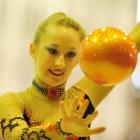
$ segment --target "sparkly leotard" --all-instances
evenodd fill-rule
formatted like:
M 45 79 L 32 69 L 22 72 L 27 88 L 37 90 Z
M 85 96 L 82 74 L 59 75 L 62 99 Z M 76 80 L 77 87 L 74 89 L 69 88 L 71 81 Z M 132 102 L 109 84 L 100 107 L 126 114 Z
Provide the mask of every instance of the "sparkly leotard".
M 41 138 L 47 140 L 85 140 L 90 138 L 79 138 L 75 136 L 72 137 L 58 134 L 55 128 L 55 124 L 58 119 L 62 118 L 62 115 L 59 109 L 58 103 L 56 102 L 49 102 L 48 98 L 45 97 L 45 95 L 36 93 L 36 92 L 31 91 L 32 87 L 28 87 L 25 91 L 18 93 L 10 92 L 0 96 L 0 126 L 1 124 L 0 131 L 0 137 L 1 139 L 12 140 L 41 140 Z M 75 85 L 68 90 L 67 90 L 65 94 L 69 94 L 74 93 L 79 94 L 79 99 L 82 98 L 87 98 L 89 99 L 87 95 L 85 97 L 85 92 L 83 91 Z M 90 103 L 84 117 L 88 116 L 86 115 L 93 112 L 94 108 L 91 103 Z M 50 106 L 47 105 L 49 104 Z

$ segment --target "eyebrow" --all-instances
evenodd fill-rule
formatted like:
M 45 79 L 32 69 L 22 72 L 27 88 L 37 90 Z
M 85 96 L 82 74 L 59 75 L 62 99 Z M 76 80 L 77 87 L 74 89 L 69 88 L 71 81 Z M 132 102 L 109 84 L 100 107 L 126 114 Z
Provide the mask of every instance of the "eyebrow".
M 76 47 L 72 47 L 69 49 L 75 49 L 76 51 Z
M 53 47 L 60 47 L 56 44 L 53 43 L 49 44 Z
M 49 44 L 53 47 L 57 47 L 55 48 L 59 47 L 57 44 L 53 43 Z M 72 47 L 68 49 L 74 49 L 75 50 L 77 48 L 72 46 Z

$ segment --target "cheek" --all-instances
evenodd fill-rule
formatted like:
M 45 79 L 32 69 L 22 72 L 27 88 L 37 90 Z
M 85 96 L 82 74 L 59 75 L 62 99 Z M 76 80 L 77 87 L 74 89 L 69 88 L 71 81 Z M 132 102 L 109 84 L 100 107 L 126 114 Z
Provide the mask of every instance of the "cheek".
M 40 71 L 45 71 L 50 67 L 51 63 L 53 60 L 48 56 L 42 56 L 41 58 L 40 56 L 40 60 L 39 58 L 38 64 Z
M 77 65 L 78 59 L 73 59 L 75 60 L 69 61 L 67 63 L 67 70 L 69 71 L 73 70 L 73 68 Z

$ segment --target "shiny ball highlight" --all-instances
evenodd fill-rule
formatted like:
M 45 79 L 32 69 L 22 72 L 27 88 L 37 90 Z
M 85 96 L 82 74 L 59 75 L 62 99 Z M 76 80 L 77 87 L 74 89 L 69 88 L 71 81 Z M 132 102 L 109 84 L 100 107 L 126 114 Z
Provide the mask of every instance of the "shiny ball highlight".
M 80 66 L 85 75 L 96 84 L 102 85 L 106 86 L 115 85 L 123 81 L 129 77 L 132 73 L 136 65 L 137 59 L 137 50 L 135 46 L 135 42 L 127 35 L 119 29 L 117 28 L 111 27 L 107 27 L 105 28 L 99 28 L 90 33 L 82 42 L 80 56 Z

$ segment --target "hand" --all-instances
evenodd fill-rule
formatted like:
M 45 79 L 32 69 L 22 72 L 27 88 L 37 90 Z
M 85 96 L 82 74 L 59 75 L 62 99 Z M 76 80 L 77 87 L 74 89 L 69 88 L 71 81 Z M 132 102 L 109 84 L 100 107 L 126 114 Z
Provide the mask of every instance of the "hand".
M 83 120 L 83 116 L 88 106 L 89 102 L 88 100 L 84 100 L 81 106 L 77 110 L 78 104 L 78 99 L 77 97 L 74 99 L 66 99 L 66 100 L 64 103 L 63 100 L 60 104 L 63 114 L 63 118 L 61 122 L 61 127 L 64 132 L 69 133 L 82 137 L 90 136 L 91 135 L 100 133 L 104 131 L 105 131 L 105 127 L 100 127 L 93 129 L 89 128 L 88 126 L 96 117 L 98 113 L 97 111 L 96 111 L 89 115 L 84 119 Z

